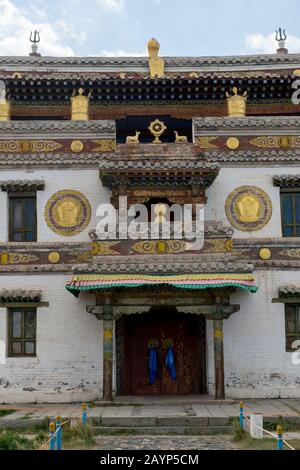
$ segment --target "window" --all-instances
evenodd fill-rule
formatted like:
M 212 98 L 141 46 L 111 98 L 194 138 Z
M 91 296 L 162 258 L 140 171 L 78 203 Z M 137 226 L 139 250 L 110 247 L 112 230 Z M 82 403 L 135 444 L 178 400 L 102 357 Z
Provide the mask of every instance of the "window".
M 35 193 L 9 193 L 9 241 L 13 241 L 20 242 L 24 241 L 33 242 L 37 240 L 36 219 L 36 197 Z
M 36 356 L 36 308 L 8 308 L 8 333 L 9 337 L 8 346 L 8 356 Z
M 296 237 L 300 236 L 300 192 L 298 189 L 297 192 L 287 191 L 282 191 L 281 194 L 282 220 L 283 237 Z
M 286 331 L 286 351 L 293 351 L 299 347 L 293 347 L 293 342 L 300 339 L 300 304 L 285 304 L 285 309 Z

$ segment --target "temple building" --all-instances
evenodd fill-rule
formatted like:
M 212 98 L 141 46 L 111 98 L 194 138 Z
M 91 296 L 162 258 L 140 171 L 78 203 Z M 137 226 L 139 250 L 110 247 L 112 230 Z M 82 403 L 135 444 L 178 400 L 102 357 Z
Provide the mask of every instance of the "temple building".
M 148 44 L 149 57 L 43 57 L 38 52 L 39 34 L 34 34 L 32 50 L 28 57 L 14 56 L 0 58 L 0 403 L 41 402 L 110 401 L 121 396 L 148 396 L 207 395 L 217 398 L 300 398 L 300 368 L 298 354 L 300 341 L 300 54 L 289 54 L 285 44 L 285 33 L 280 30 L 277 35 L 279 46 L 275 54 L 216 57 L 160 57 L 158 40 L 152 38 Z M 139 237 L 130 237 L 118 226 L 103 238 L 99 232 L 100 213 L 106 206 L 114 209 L 117 218 L 135 208 L 149 208 L 149 224 Z M 198 207 L 204 217 L 201 242 L 190 239 L 185 232 L 181 238 L 175 229 L 177 219 L 172 214 L 173 205 L 180 209 L 190 208 L 190 227 L 196 227 Z M 161 230 L 171 207 L 170 237 Z M 152 226 L 159 227 L 155 238 L 149 231 Z M 137 213 L 129 219 L 133 222 L 139 217 Z

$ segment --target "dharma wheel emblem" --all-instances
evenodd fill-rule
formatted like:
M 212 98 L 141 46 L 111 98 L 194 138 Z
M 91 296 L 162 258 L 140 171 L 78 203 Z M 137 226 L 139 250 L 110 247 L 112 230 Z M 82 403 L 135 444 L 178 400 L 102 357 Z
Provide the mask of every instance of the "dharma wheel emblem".
M 167 128 L 163 122 L 157 119 L 155 121 L 151 122 L 148 128 L 151 133 L 155 138 L 153 142 L 153 143 L 157 144 L 161 143 L 160 139 L 159 138 L 165 131 Z

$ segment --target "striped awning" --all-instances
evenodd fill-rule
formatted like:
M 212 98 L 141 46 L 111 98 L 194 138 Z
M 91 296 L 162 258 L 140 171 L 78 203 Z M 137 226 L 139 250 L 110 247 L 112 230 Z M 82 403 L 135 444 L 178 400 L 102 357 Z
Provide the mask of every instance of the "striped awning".
M 243 274 L 225 273 L 215 273 L 211 274 L 194 274 L 172 275 L 150 275 L 128 274 L 104 275 L 106 274 L 86 274 L 74 275 L 72 279 L 66 285 L 67 290 L 77 296 L 82 291 L 96 291 L 102 289 L 116 288 L 120 287 L 131 288 L 165 285 L 183 289 L 204 289 L 213 288 L 234 287 L 243 289 L 252 292 L 257 292 L 257 287 L 255 284 L 254 276 L 250 273 Z

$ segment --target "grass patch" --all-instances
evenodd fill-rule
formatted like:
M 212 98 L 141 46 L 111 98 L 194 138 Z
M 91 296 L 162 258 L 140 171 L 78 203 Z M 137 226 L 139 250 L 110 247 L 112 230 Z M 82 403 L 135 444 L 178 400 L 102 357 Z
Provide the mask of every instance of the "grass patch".
M 67 449 L 86 447 L 92 447 L 95 443 L 93 428 L 90 420 L 89 419 L 86 426 L 83 425 L 81 421 L 77 421 L 74 426 L 64 426 L 62 435 L 63 441 L 63 447 Z
M 16 410 L 4 409 L 0 409 L 0 418 L 14 413 L 16 412 Z
M 0 450 L 33 450 L 36 448 L 35 443 L 31 440 L 13 431 L 5 430 L 0 433 Z

